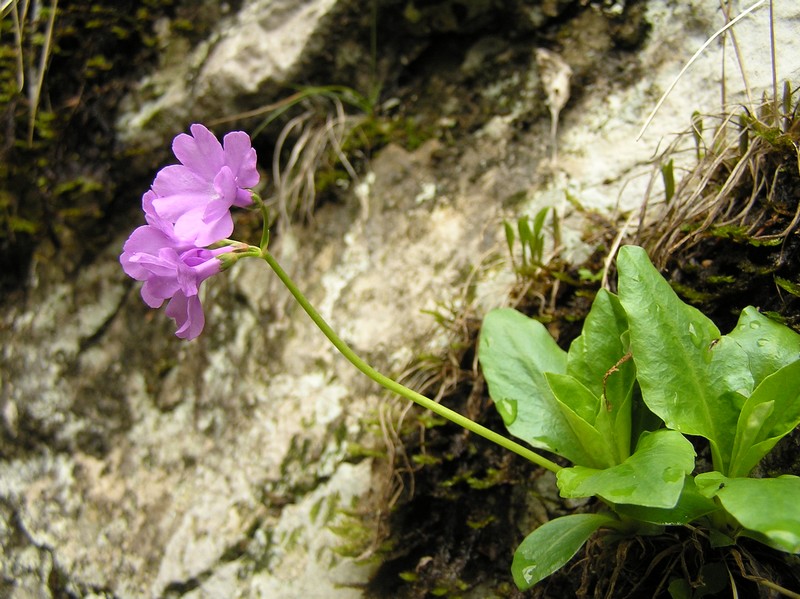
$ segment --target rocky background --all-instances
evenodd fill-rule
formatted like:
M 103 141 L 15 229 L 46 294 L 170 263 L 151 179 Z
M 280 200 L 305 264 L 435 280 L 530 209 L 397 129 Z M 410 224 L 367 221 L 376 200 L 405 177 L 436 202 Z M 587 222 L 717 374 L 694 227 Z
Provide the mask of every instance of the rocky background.
M 718 3 L 699 1 L 458 0 L 448 1 L 255 0 L 176 2 L 59 3 L 40 102 L 29 93 L 48 28 L 48 3 L 31 1 L 26 42 L 17 42 L 11 13 L 3 15 L 3 50 L 2 283 L 0 377 L 0 595 L 10 597 L 204 597 L 335 598 L 416 595 L 401 588 L 416 575 L 381 567 L 398 555 L 405 531 L 385 528 L 399 497 L 413 496 L 413 480 L 396 469 L 404 436 L 423 436 L 434 424 L 367 381 L 330 347 L 264 264 L 247 260 L 205 284 L 206 330 L 194 343 L 177 340 L 164 313 L 147 309 L 116 261 L 128 233 L 143 222 L 139 200 L 158 169 L 171 160 L 168 142 L 194 122 L 207 123 L 218 135 L 237 128 L 252 134 L 263 176 L 262 192 L 277 216 L 272 245 L 275 255 L 336 330 L 376 368 L 434 394 L 447 386 L 448 361 L 463 340 L 461 325 L 517 298 L 519 280 L 510 262 L 502 222 L 551 206 L 561 221 L 559 260 L 578 265 L 610 242 L 660 182 L 653 156 L 690 123 L 692 112 L 718 114 L 722 105 L 747 104 L 771 88 L 769 8 L 765 5 L 735 27 L 750 90 L 749 100 L 732 43 L 714 42 L 681 79 L 640 140 L 635 139 L 648 114 L 692 54 L 726 21 Z M 789 2 L 774 3 L 779 80 L 800 81 L 800 9 Z M 440 596 L 515 596 L 509 577 L 496 574 L 442 586 Z M 237 234 L 253 244 L 259 239 L 256 215 L 240 213 Z M 433 556 L 411 545 L 402 557 L 418 575 Z M 507 490 L 506 507 L 523 514 L 533 501 Z M 514 548 L 512 543 L 483 558 L 507 566 Z M 568 65 L 570 88 L 553 91 L 553 74 Z M 24 50 L 27 80 L 17 79 L 15 51 Z M 550 61 L 537 59 L 538 47 L 557 53 Z M 557 153 L 550 134 L 557 119 Z

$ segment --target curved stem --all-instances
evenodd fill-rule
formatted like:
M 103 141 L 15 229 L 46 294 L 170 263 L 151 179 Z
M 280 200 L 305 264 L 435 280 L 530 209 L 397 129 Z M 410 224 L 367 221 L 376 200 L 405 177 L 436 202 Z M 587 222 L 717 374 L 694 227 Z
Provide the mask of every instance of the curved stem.
M 267 250 L 262 250 L 262 256 L 308 315 L 337 349 L 361 372 L 388 390 L 393 392 L 476 434 L 505 448 L 552 472 L 557 472 L 562 468 L 553 462 L 515 442 L 408 388 L 387 377 L 376 370 L 357 355 L 333 330 L 304 296 L 271 254 Z

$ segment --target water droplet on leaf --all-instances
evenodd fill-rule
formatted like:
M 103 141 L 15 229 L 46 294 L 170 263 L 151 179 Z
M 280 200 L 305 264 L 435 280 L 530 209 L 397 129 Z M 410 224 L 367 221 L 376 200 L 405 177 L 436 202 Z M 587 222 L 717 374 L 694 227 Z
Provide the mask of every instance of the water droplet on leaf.
M 526 582 L 526 583 L 530 584 L 533 582 L 535 575 L 536 565 L 530 565 L 532 566 L 525 567 L 522 571 L 522 575 Z
M 690 323 L 688 327 L 689 335 L 692 342 L 699 350 L 703 345 L 703 340 L 701 335 L 693 323 Z
M 617 488 L 613 489 L 613 495 L 618 501 L 619 498 L 628 497 L 632 496 L 637 489 L 635 486 L 625 487 Z
M 510 399 L 503 399 L 496 402 L 496 407 L 502 418 L 506 426 L 510 426 L 517 418 L 517 401 Z
M 685 472 L 680 468 L 668 467 L 662 473 L 662 478 L 665 483 L 674 483 L 682 480 L 685 476 Z

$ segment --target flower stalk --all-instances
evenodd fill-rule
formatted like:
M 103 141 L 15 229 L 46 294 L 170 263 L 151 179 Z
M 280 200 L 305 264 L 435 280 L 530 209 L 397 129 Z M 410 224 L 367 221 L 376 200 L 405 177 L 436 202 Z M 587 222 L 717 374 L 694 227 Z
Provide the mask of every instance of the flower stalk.
M 248 135 L 241 131 L 229 132 L 221 142 L 203 125 L 195 124 L 190 127 L 191 134 L 179 134 L 173 141 L 173 151 L 180 164 L 170 165 L 160 170 L 149 189 L 141 198 L 147 224 L 136 229 L 124 244 L 120 262 L 125 272 L 133 278 L 143 282 L 141 294 L 148 306 L 156 308 L 169 299 L 166 314 L 176 321 L 178 337 L 190 340 L 202 333 L 205 321 L 198 288 L 205 279 L 231 267 L 243 257 L 263 258 L 326 337 L 358 370 L 385 388 L 484 438 L 493 442 L 553 472 L 558 472 L 562 467 L 527 448 L 447 408 L 383 375 L 358 356 L 333 330 L 310 303 L 267 249 L 270 237 L 270 218 L 267 206 L 253 189 L 260 179 L 256 166 L 257 157 Z M 234 226 L 230 208 L 251 206 L 255 204 L 261 212 L 263 224 L 260 246 L 254 246 L 229 238 Z
M 338 351 L 360 371 L 371 379 L 385 388 L 450 421 L 554 473 L 562 469 L 559 465 L 510 439 L 499 434 L 442 405 L 419 393 L 408 388 L 379 372 L 357 355 L 333 330 L 298 288 L 269 251 L 263 248 L 261 256 L 272 269 L 307 314 Z

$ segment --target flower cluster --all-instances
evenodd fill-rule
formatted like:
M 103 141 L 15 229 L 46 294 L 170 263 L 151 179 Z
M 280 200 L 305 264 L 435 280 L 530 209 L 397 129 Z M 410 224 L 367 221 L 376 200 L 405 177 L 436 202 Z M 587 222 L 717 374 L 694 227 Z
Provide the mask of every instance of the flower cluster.
M 168 299 L 166 314 L 176 321 L 178 338 L 193 339 L 199 335 L 204 325 L 204 315 L 198 295 L 200 283 L 221 270 L 220 255 L 233 250 L 230 246 L 208 249 L 212 245 L 227 238 L 233 232 L 233 222 L 230 211 L 233 206 L 244 207 L 253 203 L 250 189 L 258 183 L 259 177 L 256 167 L 256 153 L 247 134 L 240 131 L 228 133 L 221 144 L 211 131 L 198 123 L 190 127 L 191 135 L 181 133 L 173 140 L 172 149 L 180 164 L 168 166 L 159 171 L 150 189 L 141 198 L 147 224 L 136 229 L 124 244 L 120 262 L 127 275 L 144 283 L 141 290 L 142 298 L 149 307 L 158 308 Z

